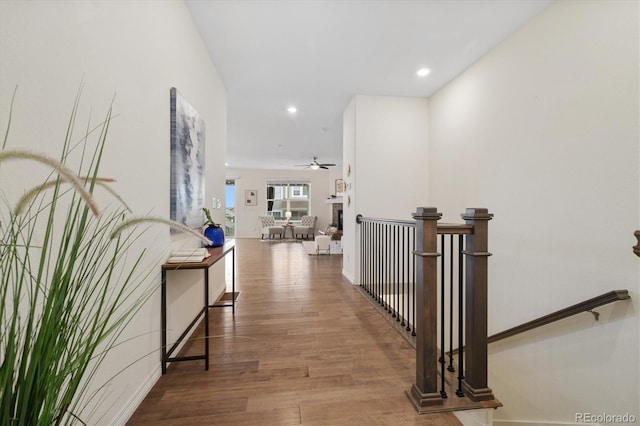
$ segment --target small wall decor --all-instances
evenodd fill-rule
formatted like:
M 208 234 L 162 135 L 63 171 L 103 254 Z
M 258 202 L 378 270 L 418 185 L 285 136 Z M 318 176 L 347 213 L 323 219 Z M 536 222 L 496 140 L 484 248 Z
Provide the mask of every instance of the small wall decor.
M 343 179 L 336 179 L 335 182 L 335 192 L 336 196 L 342 196 L 345 190 L 345 186 L 344 181 Z
M 248 206 L 257 206 L 257 190 L 246 190 L 245 193 L 245 205 Z
M 201 209 L 204 205 L 205 188 L 204 184 L 205 178 L 205 123 L 197 112 L 180 94 L 176 88 L 170 88 L 170 151 L 171 155 L 170 174 L 170 218 L 192 228 L 200 227 L 202 223 L 202 213 Z M 178 232 L 172 228 L 171 232 Z

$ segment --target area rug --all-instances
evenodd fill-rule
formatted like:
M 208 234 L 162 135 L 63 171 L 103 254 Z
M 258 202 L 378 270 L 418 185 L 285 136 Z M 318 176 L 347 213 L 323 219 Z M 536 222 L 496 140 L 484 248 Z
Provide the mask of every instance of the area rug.
M 330 245 L 330 249 L 328 254 L 335 255 L 341 255 L 343 254 L 341 245 L 341 241 L 331 241 Z M 309 255 L 317 255 L 315 247 L 315 241 L 302 241 L 303 246 Z M 321 251 L 318 255 L 324 255 L 328 253 L 325 251 Z

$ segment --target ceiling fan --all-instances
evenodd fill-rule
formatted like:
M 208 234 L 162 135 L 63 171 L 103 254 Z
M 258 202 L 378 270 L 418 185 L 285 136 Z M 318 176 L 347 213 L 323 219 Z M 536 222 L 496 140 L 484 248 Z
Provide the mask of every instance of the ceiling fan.
M 320 163 L 317 161 L 317 157 L 314 156 L 312 162 L 308 164 L 300 165 L 296 165 L 296 167 L 300 167 L 309 168 L 313 170 L 323 169 L 327 169 L 332 166 L 336 166 L 336 164 L 328 163 Z

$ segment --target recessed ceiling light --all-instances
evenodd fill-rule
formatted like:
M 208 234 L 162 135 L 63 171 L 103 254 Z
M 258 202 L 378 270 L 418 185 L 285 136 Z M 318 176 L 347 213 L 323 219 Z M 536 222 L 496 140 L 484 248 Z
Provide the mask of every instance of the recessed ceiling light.
M 430 73 L 430 69 L 426 68 L 421 68 L 417 70 L 416 74 L 420 77 L 425 77 Z
M 293 114 L 297 113 L 297 108 L 294 106 L 288 106 L 287 109 L 286 109 L 289 114 Z

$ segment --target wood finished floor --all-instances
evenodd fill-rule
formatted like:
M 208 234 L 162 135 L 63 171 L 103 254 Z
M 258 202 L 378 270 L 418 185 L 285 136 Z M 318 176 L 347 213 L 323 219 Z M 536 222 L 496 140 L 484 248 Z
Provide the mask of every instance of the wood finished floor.
M 404 394 L 414 380 L 415 352 L 341 275 L 343 256 L 308 256 L 300 243 L 271 242 L 249 239 L 236 240 L 236 286 L 240 292 L 234 317 L 230 308 L 211 309 L 210 314 L 211 335 L 223 335 L 210 340 L 210 371 L 204 371 L 204 361 L 174 362 L 159 380 L 129 421 L 128 425 L 462 425 L 452 413 L 418 415 Z M 182 354 L 202 354 L 202 342 L 186 344 Z M 194 332 L 194 339 L 202 338 L 203 327 Z

